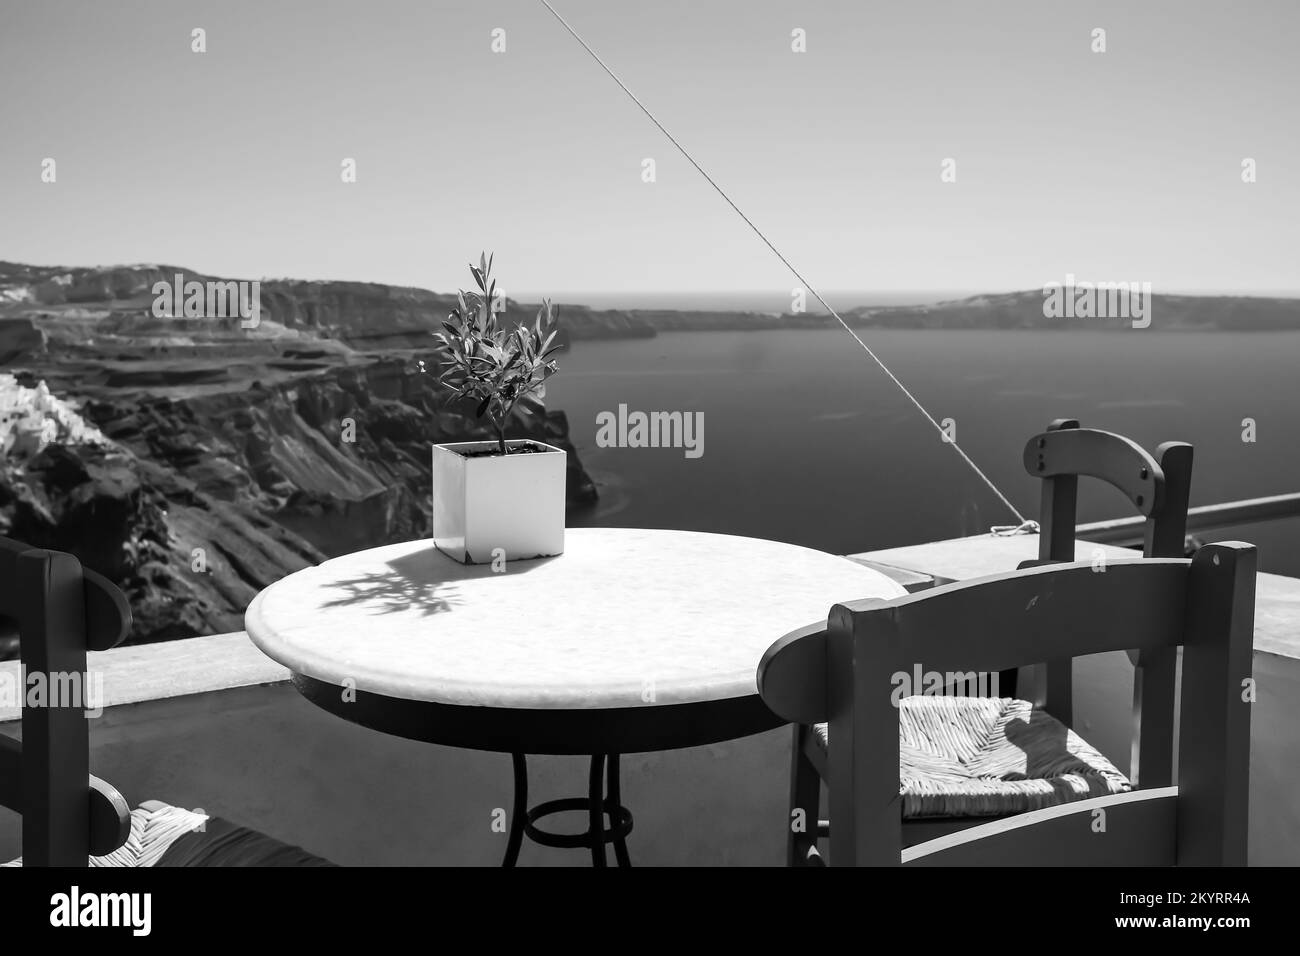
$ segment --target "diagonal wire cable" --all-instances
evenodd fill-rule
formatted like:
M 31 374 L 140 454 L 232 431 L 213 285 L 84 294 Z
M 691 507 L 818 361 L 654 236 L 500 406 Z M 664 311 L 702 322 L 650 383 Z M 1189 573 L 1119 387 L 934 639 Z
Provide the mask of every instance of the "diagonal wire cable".
M 759 238 L 867 354 L 956 452 L 1016 518 L 1022 529 L 1034 524 L 1026 519 L 985 473 L 954 440 L 950 439 L 942 427 L 916 397 L 809 282 L 802 275 L 694 158 L 547 0 L 539 0 L 565 29 L 617 84 Z M 995 531 L 1020 530 L 996 527 Z

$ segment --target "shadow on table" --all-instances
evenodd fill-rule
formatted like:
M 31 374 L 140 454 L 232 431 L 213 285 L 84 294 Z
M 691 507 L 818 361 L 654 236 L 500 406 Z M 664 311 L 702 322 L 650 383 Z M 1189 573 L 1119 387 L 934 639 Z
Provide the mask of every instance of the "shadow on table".
M 491 564 L 463 565 L 444 555 L 430 543 L 427 547 L 386 562 L 388 570 L 368 572 L 330 583 L 341 594 L 323 603 L 324 608 L 371 604 L 389 613 L 419 611 L 425 616 L 449 612 L 462 603 L 460 583 L 477 579 L 505 579 L 553 561 L 555 557 L 510 562 L 504 571 L 494 571 Z

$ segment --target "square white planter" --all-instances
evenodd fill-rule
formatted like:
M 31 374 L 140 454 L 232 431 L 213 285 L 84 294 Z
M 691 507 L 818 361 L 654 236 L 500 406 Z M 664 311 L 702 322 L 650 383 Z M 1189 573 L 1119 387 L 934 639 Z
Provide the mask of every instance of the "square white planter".
M 557 555 L 563 553 L 565 524 L 566 452 L 552 446 L 529 440 L 510 440 L 507 447 L 531 446 L 542 451 L 522 454 L 468 456 L 464 454 L 497 448 L 496 441 L 473 441 L 432 446 L 433 536 L 436 548 L 464 564 L 488 564 L 500 555 L 507 561 Z

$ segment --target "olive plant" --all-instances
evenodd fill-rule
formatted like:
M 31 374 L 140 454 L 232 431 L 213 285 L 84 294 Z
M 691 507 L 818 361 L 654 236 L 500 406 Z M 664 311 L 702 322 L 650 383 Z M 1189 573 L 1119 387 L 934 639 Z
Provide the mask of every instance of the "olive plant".
M 508 454 L 506 427 L 517 406 L 540 405 L 545 393 L 545 381 L 558 369 L 551 357 L 559 348 L 553 345 L 557 332 L 557 315 L 549 300 L 544 300 L 531 326 L 525 322 L 511 327 L 494 308 L 496 281 L 491 277 L 492 257 L 481 254 L 479 266 L 469 265 L 478 291 L 458 292 L 458 305 L 443 323 L 443 331 L 433 333 L 447 353 L 448 364 L 438 381 L 451 389 L 454 398 L 474 401 L 478 418 L 487 419 L 496 434 L 500 454 Z

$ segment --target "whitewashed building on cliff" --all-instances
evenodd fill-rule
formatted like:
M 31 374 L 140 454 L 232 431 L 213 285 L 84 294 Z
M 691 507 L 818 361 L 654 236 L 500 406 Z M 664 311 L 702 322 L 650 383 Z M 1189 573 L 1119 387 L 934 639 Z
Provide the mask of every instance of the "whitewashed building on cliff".
M 0 374 L 0 454 L 6 459 L 26 459 L 38 453 L 49 444 L 59 442 L 70 444 L 108 444 L 107 439 L 96 427 L 85 421 L 73 406 L 51 394 L 43 380 L 33 388 L 23 387 L 13 375 Z

